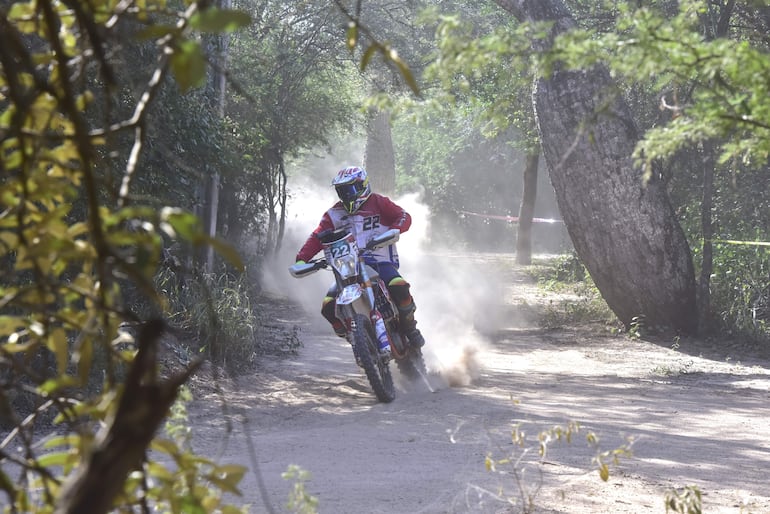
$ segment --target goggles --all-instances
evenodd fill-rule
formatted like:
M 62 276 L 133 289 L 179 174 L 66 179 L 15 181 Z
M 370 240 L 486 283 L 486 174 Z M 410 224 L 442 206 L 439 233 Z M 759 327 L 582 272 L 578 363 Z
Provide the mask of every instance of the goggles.
M 338 197 L 344 202 L 348 202 L 356 199 L 365 189 L 365 185 L 361 182 L 352 182 L 354 183 L 335 185 Z

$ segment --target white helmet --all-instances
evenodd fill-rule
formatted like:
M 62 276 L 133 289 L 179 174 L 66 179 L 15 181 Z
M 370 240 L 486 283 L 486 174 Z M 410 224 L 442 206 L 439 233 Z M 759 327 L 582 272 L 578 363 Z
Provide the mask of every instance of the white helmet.
M 355 213 L 368 198 L 371 193 L 367 173 L 363 167 L 351 166 L 340 170 L 332 181 L 332 184 L 335 188 L 338 196 L 347 212 L 351 214 Z

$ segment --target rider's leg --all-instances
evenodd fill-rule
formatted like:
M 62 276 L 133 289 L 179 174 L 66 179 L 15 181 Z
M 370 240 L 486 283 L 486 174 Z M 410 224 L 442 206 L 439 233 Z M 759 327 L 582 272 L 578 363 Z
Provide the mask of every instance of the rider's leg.
M 336 294 L 336 285 L 333 285 L 328 291 L 322 302 L 321 312 L 323 316 L 332 326 L 336 334 L 340 337 L 346 337 L 346 329 L 343 323 L 336 317 L 335 310 L 336 306 L 335 302 Z
M 399 318 L 402 332 L 405 334 L 410 343 L 420 346 L 423 346 L 425 342 L 423 337 L 420 332 L 416 327 L 417 323 L 414 314 L 416 310 L 416 305 L 410 291 L 410 285 L 399 274 L 388 281 L 387 285 L 390 293 L 399 311 Z

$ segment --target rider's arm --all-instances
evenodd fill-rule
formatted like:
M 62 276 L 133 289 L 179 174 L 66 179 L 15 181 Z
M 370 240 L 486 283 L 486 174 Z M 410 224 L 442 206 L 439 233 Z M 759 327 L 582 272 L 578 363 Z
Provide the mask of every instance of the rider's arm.
M 383 223 L 391 228 L 398 228 L 401 233 L 406 232 L 411 227 L 411 217 L 408 212 L 388 198 L 384 196 L 380 196 L 379 208 L 381 213 L 381 220 Z
M 317 235 L 325 230 L 329 230 L 335 228 L 331 219 L 327 211 L 323 216 L 319 224 L 306 241 L 297 254 L 295 261 L 309 261 L 323 248 Z

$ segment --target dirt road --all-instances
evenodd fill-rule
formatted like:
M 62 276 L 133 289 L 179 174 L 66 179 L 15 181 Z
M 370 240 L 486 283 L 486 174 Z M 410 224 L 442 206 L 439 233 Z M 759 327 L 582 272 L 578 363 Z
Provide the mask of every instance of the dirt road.
M 250 513 L 287 512 L 286 503 L 294 482 L 280 477 L 292 463 L 311 473 L 303 488 L 318 500 L 318 512 L 328 514 L 399 513 L 495 513 L 526 512 L 563 513 L 664 513 L 666 490 L 695 485 L 702 493 L 705 513 L 770 513 L 770 361 L 743 345 L 721 341 L 666 341 L 654 343 L 606 334 L 594 327 L 537 328 L 529 314 L 552 301 L 515 269 L 511 256 L 477 257 L 462 274 L 464 291 L 473 306 L 459 314 L 446 306 L 458 303 L 456 285 L 440 281 L 439 270 L 413 278 L 421 326 L 429 342 L 424 353 L 440 390 L 432 394 L 420 384 L 400 384 L 395 402 L 378 404 L 353 360 L 348 344 L 330 334 L 314 309 L 302 309 L 281 296 L 274 299 L 282 306 L 272 323 L 298 328 L 303 346 L 295 359 L 264 358 L 255 374 L 225 385 L 226 395 L 204 394 L 192 409 L 196 450 L 250 467 L 237 503 L 251 505 Z M 610 476 L 606 482 L 600 479 L 598 454 L 628 447 L 634 455 L 621 455 L 616 465 L 607 454 Z M 547 453 L 540 457 L 538 433 L 559 434 L 558 426 L 565 437 L 547 442 Z M 309 306 L 318 302 L 319 292 L 311 289 L 303 298 Z M 566 440 L 572 422 L 579 423 L 579 430 Z

